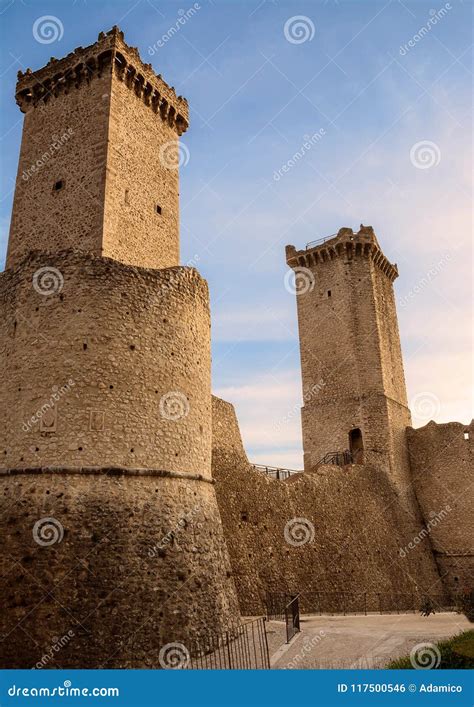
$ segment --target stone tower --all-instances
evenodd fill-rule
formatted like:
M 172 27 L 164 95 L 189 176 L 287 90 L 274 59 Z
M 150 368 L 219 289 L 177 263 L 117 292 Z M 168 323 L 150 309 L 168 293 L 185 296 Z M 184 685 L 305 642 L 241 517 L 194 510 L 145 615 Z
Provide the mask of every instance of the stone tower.
M 403 483 L 408 481 L 409 467 L 405 438 L 406 427 L 412 423 L 407 400 L 393 286 L 398 270 L 383 255 L 372 227 L 361 227 L 357 234 L 348 228 L 341 228 L 336 236 L 308 245 L 305 250 L 297 251 L 293 245 L 286 248 L 287 263 L 295 271 L 303 388 L 302 429 L 306 470 L 311 468 L 329 453 L 350 450 L 356 463 L 369 463 L 390 472 L 393 479 Z
M 19 77 L 17 101 L 26 112 L 6 271 L 0 274 L 0 568 L 2 603 L 0 614 L 0 665 L 13 668 L 33 667 L 50 650 L 57 637 L 73 634 L 47 667 L 159 667 L 158 656 L 163 645 L 177 640 L 186 644 L 213 626 L 218 633 L 238 618 L 238 606 L 211 475 L 210 321 L 208 287 L 195 269 L 178 265 L 178 172 L 176 158 L 178 136 L 187 126 L 187 104 L 124 42 L 122 33 L 115 28 L 92 45 Z
M 31 248 L 46 251 L 70 248 L 113 258 L 125 263 L 152 268 L 170 267 L 179 264 L 179 137 L 188 127 L 188 103 L 154 73 L 151 65 L 142 63 L 137 51 L 125 44 L 122 33 L 115 27 L 110 33 L 100 35 L 97 43 L 84 49 L 80 47 L 60 61 L 53 58 L 41 70 L 19 74 L 16 96 L 17 102 L 25 116 L 6 267 L 14 266 Z M 140 100 L 130 100 L 133 93 Z

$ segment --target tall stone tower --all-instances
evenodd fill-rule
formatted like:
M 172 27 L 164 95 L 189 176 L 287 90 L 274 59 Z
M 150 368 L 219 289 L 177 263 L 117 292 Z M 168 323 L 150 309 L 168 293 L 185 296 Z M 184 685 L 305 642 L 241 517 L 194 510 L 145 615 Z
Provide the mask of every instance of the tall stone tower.
M 17 101 L 26 112 L 6 271 L 0 274 L 0 588 L 0 665 L 5 668 L 34 667 L 61 636 L 72 636 L 48 661 L 48 667 L 159 667 L 159 650 L 169 642 L 182 641 L 185 646 L 213 625 L 218 632 L 238 618 L 238 608 L 211 475 L 210 315 L 208 287 L 194 268 L 179 267 L 177 137 L 187 126 L 187 105 L 124 41 L 116 27 L 93 45 L 19 76 Z
M 100 35 L 97 43 L 84 49 L 79 48 L 61 60 L 52 59 L 39 71 L 19 73 L 16 100 L 25 116 L 6 267 L 12 267 L 30 250 L 54 251 L 68 247 L 144 267 L 159 268 L 179 265 L 179 155 L 178 138 L 188 127 L 188 103 L 155 74 L 150 64 L 142 64 L 137 50 L 125 44 L 122 32 L 115 27 L 110 33 Z
M 408 481 L 409 468 L 405 437 L 406 427 L 412 423 L 407 400 L 393 286 L 398 270 L 382 253 L 373 229 L 362 226 L 357 234 L 348 228 L 341 228 L 336 236 L 308 245 L 305 250 L 296 251 L 295 246 L 286 246 L 286 262 L 295 271 L 303 389 L 302 425 L 305 468 L 309 469 L 331 452 L 350 450 L 356 463 L 369 463 L 389 471 L 394 480 L 404 483 Z

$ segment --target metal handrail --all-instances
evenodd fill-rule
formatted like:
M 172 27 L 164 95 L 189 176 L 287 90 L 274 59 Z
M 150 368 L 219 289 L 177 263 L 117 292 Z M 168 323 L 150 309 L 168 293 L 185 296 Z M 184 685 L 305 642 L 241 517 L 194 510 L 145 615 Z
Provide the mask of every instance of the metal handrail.
M 284 480 L 288 478 L 292 475 L 302 473 L 301 470 L 297 470 L 285 468 L 269 466 L 268 465 L 252 464 L 252 466 L 255 470 L 275 478 L 279 480 Z
M 307 243 L 306 245 L 306 249 L 308 249 L 314 247 L 314 246 L 322 244 L 331 239 L 337 236 L 337 233 L 324 237 Z
M 352 453 L 348 450 L 341 451 L 329 452 L 322 458 L 317 462 L 316 466 L 334 464 L 334 465 L 343 466 L 353 463 L 353 457 Z

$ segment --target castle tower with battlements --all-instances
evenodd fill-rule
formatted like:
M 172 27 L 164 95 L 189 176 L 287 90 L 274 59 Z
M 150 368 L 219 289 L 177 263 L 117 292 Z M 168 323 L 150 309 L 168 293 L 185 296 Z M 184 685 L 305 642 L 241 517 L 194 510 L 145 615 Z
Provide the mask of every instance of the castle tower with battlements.
M 405 436 L 405 429 L 411 422 L 407 399 L 393 287 L 393 283 L 398 274 L 397 267 L 389 262 L 382 252 L 372 227 L 361 227 L 358 233 L 343 227 L 335 236 L 308 245 L 305 250 L 298 251 L 292 246 L 287 246 L 286 253 L 287 264 L 295 271 L 303 388 L 302 426 L 305 468 L 310 469 L 333 453 L 349 450 L 355 463 L 367 463 L 390 472 L 393 479 L 403 483 L 409 480 L 409 467 Z
M 210 316 L 208 285 L 194 268 L 179 266 L 177 138 L 188 126 L 188 106 L 126 43 L 116 27 L 91 46 L 19 76 L 16 97 L 25 118 L 6 269 L 0 276 L 0 513 L 1 553 L 0 663 L 2 667 L 31 668 L 45 655 L 57 636 L 74 635 L 47 667 L 159 667 L 159 652 L 167 643 L 180 641 L 187 645 L 213 625 L 218 633 L 240 616 L 211 474 Z
M 6 266 L 14 266 L 30 250 L 55 251 L 68 248 L 111 258 L 129 264 L 153 268 L 171 267 L 179 264 L 179 137 L 188 127 L 188 103 L 154 73 L 151 65 L 141 62 L 137 49 L 127 46 L 118 27 L 106 34 L 100 33 L 98 42 L 86 48 L 80 47 L 61 60 L 51 59 L 47 65 L 38 71 L 19 72 L 16 100 L 25 117 Z

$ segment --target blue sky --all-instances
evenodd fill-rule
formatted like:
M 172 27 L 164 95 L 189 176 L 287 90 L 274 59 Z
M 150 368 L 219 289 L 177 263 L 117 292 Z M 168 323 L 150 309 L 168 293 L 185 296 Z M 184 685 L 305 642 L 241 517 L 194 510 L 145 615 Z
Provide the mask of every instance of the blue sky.
M 183 139 L 190 158 L 181 171 L 181 228 L 182 262 L 195 261 L 210 285 L 213 323 L 213 390 L 236 405 L 249 457 L 257 461 L 298 468 L 302 460 L 299 411 L 301 392 L 295 299 L 284 287 L 286 243 L 304 247 L 306 242 L 335 232 L 342 226 L 373 225 L 385 254 L 401 270 L 396 285 L 408 394 L 417 427 L 430 419 L 468 422 L 472 416 L 472 371 L 471 100 L 472 3 L 468 2 L 400 1 L 253 2 L 132 0 L 124 2 L 3 0 L 0 4 L 2 26 L 1 89 L 2 200 L 0 206 L 0 263 L 3 267 L 23 119 L 13 99 L 17 70 L 42 66 L 52 56 L 61 57 L 78 46 L 94 43 L 99 32 L 119 23 L 126 39 L 190 104 L 191 124 Z M 34 21 L 49 14 L 58 19 L 61 37 L 46 45 L 33 37 Z M 322 136 L 290 170 L 275 179 L 275 173 L 301 149 L 306 137 L 320 131 Z M 150 50 L 193 5 L 196 10 L 158 50 Z

